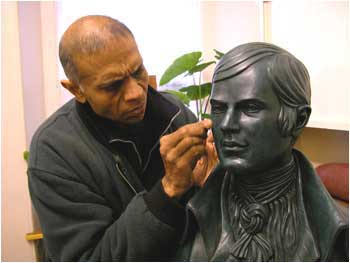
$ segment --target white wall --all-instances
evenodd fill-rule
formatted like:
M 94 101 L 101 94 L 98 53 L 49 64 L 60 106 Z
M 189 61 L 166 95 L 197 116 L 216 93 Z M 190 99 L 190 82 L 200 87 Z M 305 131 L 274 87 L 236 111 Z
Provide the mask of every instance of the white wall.
M 205 56 L 207 60 L 212 60 L 214 56 L 213 50 L 214 48 L 222 52 L 226 52 L 238 45 L 248 42 L 262 41 L 262 26 L 259 16 L 261 11 L 261 7 L 257 1 L 201 1 L 200 6 L 201 21 L 202 43 Z M 204 72 L 204 77 L 206 81 L 211 81 L 212 76 L 215 66 L 214 64 L 210 69 Z
M 23 93 L 22 87 L 19 45 L 18 16 L 17 2 L 1 2 L 1 13 L 2 31 L 1 36 L 2 52 L 2 83 L 2 108 L 2 147 L 1 151 L 2 157 L 2 164 L 1 171 L 2 175 L 1 194 L 1 200 L 2 204 L 1 209 L 2 219 L 1 230 L 1 243 L 2 261 L 35 261 L 33 244 L 29 243 L 25 240 L 25 234 L 32 231 L 31 212 L 31 205 L 28 192 L 26 169 L 26 164 L 23 158 L 23 152 L 26 148 Z
M 69 25 L 82 16 L 91 15 L 107 15 L 119 20 L 127 25 L 133 33 L 136 40 L 146 68 L 150 75 L 156 75 L 158 82 L 167 67 L 179 56 L 189 52 L 200 50 L 201 48 L 200 34 L 199 5 L 197 0 L 149 0 L 145 1 L 139 0 L 127 0 L 109 1 L 105 0 L 95 1 L 76 0 L 72 1 L 68 0 L 64 0 L 57 3 L 58 17 L 58 38 L 60 38 Z M 72 97 L 67 91 L 63 90 L 63 102 Z M 60 69 L 60 77 L 64 79 L 64 74 L 62 69 Z M 186 82 L 186 80 L 181 79 L 180 82 Z M 172 88 L 171 84 L 166 88 Z
M 348 92 L 350 80 L 350 8 L 349 1 L 340 0 L 336 1 L 326 0 L 321 1 L 309 0 L 286 0 L 282 1 L 272 1 L 271 18 L 271 38 L 272 42 L 285 48 L 295 55 L 305 64 L 309 71 L 311 79 L 312 97 L 312 113 L 308 127 L 313 127 L 346 130 L 349 130 L 349 92 Z

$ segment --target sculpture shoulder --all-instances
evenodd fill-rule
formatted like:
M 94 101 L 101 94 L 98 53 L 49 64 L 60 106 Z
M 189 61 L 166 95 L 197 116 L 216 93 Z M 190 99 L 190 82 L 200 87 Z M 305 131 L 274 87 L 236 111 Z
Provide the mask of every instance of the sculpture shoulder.
M 348 256 L 348 227 L 349 223 L 348 208 L 339 206 L 333 199 L 328 192 L 309 161 L 301 152 L 294 150 L 294 153 L 298 160 L 300 175 L 302 190 L 302 196 L 309 223 L 313 233 L 317 240 L 320 252 L 320 257 L 322 261 L 330 261 L 334 259 L 343 259 L 343 262 Z
M 336 238 L 330 254 L 327 259 L 327 261 L 347 262 L 349 261 L 349 229 L 347 228 L 343 228 L 342 230 L 341 228 Z

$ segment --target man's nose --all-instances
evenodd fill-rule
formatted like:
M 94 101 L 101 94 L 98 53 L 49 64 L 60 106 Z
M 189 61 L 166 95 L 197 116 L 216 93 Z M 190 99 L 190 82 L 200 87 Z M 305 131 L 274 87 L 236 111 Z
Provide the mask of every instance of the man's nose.
M 239 111 L 235 110 L 233 106 L 230 106 L 226 112 L 224 117 L 221 122 L 220 127 L 223 132 L 227 132 L 229 131 L 234 132 L 238 132 L 240 129 L 240 115 Z
M 143 87 L 140 85 L 138 83 L 134 78 L 130 77 L 129 77 L 124 80 L 124 100 L 127 101 L 138 100 L 143 97 L 144 92 L 145 92 Z

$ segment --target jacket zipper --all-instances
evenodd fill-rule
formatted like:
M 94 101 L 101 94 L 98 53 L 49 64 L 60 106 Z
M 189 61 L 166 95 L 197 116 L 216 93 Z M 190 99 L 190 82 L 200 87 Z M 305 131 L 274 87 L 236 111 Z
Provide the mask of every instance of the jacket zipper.
M 111 143 L 118 141 L 125 143 L 131 143 L 137 155 L 140 167 L 141 165 L 142 167 L 142 160 L 140 155 L 134 142 L 133 142 L 129 140 L 115 139 L 113 139 L 108 142 Z
M 150 161 L 151 156 L 153 151 L 160 142 L 159 139 L 158 140 L 154 146 L 152 147 L 150 151 L 146 162 L 142 170 L 143 173 L 146 169 Z M 161 138 L 170 127 L 176 117 L 180 114 L 181 110 L 180 108 L 177 113 L 173 116 L 168 125 L 163 131 L 160 136 L 159 138 Z
M 124 181 L 125 181 L 135 194 L 136 196 L 137 192 L 130 182 L 129 182 L 127 178 L 124 174 L 119 167 L 119 163 L 117 160 L 117 157 L 114 156 L 117 162 L 116 165 L 116 167 Z M 177 113 L 173 116 L 168 125 L 162 132 L 160 137 L 164 135 L 164 134 L 169 128 L 176 117 L 180 114 L 181 110 L 180 108 Z M 159 144 L 159 139 L 158 142 L 154 145 L 150 151 L 145 165 L 143 168 L 143 173 L 147 167 L 150 160 L 151 155 L 156 146 Z M 141 159 L 136 147 L 132 141 L 126 141 L 118 139 L 114 139 L 109 142 L 110 143 L 115 141 L 119 141 L 132 143 L 133 147 L 134 145 L 134 150 L 135 150 L 138 156 L 139 160 Z
M 125 181 L 135 194 L 136 196 L 137 194 L 137 192 L 130 182 L 128 180 L 124 174 L 119 167 L 119 165 L 120 164 L 116 163 L 116 167 L 118 171 L 123 179 Z

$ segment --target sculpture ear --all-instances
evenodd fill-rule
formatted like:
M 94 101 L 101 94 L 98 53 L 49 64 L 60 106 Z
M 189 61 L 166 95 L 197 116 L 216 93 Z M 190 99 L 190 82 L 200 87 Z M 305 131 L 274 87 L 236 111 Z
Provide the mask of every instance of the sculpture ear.
M 311 107 L 308 105 L 304 105 L 297 108 L 297 115 L 296 124 L 293 134 L 297 137 L 308 122 L 309 118 L 311 114 Z

